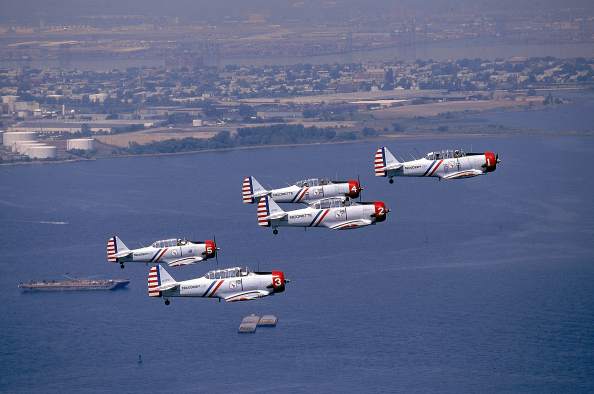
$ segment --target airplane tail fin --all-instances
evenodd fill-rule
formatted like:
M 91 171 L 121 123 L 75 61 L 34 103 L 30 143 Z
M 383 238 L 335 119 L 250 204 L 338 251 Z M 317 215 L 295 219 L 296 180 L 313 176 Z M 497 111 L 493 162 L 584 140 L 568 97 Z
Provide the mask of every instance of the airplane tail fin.
M 117 262 L 117 258 L 115 257 L 116 253 L 129 250 L 126 246 L 117 236 L 114 236 L 109 239 L 107 246 L 107 252 L 108 262 Z
M 169 288 L 173 285 L 177 285 L 177 283 L 162 266 L 158 265 L 154 265 L 149 272 L 148 279 L 148 288 L 149 296 L 154 297 L 161 297 L 161 293 L 159 290 L 160 286 L 167 285 L 163 287 Z
M 382 147 L 377 150 L 375 157 L 375 175 L 384 177 L 387 176 L 387 172 L 385 168 L 395 164 L 399 164 L 399 162 L 390 152 L 386 147 Z
M 284 216 L 285 212 L 280 208 L 276 202 L 266 195 L 260 199 L 257 212 L 258 218 L 258 224 L 261 226 L 270 227 L 271 225 L 270 220 L 275 218 L 280 218 Z
M 267 190 L 260 185 L 254 177 L 250 176 L 245 178 L 242 188 L 243 203 L 255 203 L 256 200 L 254 196 L 258 197 L 260 195 L 266 194 Z
M 160 285 L 160 274 L 159 270 L 160 266 L 158 265 L 154 265 L 149 272 L 148 279 L 148 290 L 149 296 L 154 297 L 159 297 L 161 296 L 160 291 L 156 290 Z

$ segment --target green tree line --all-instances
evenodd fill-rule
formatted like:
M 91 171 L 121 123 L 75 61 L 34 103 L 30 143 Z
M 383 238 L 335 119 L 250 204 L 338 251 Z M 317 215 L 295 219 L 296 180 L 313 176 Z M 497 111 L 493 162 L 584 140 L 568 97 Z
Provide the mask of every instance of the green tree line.
M 355 132 L 347 132 L 337 133 L 333 127 L 320 128 L 315 126 L 305 127 L 301 125 L 276 124 L 278 125 L 262 126 L 250 128 L 239 128 L 234 136 L 228 131 L 222 131 L 208 139 L 200 139 L 189 137 L 178 140 L 172 139 L 157 142 L 157 141 L 142 145 L 135 142 L 130 142 L 129 147 L 122 150 L 126 153 L 131 154 L 145 154 L 190 152 L 213 149 L 223 149 L 240 147 L 294 144 L 336 142 L 357 139 Z

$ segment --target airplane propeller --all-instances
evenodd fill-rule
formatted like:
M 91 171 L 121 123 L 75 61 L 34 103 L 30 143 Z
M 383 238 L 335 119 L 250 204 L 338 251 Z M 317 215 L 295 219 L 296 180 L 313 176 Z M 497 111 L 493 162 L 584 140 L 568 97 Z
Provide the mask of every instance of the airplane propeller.
M 216 235 L 213 234 L 213 238 L 215 253 L 215 259 L 218 266 L 218 250 L 220 250 L 221 249 L 217 247 L 216 239 Z
M 220 250 L 221 249 L 217 246 L 216 239 L 216 235 L 213 234 L 213 238 L 214 248 L 215 259 L 218 266 L 218 250 Z M 206 243 L 206 241 L 200 241 L 194 240 L 189 242 L 196 243 Z M 204 253 L 206 253 L 205 251 Z

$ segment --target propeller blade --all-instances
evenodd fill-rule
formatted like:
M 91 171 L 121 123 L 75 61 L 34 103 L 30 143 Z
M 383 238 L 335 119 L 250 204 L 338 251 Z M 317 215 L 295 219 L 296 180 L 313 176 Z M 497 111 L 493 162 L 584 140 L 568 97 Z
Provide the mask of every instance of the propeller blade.
M 213 239 L 215 251 L 215 259 L 218 267 L 218 252 L 219 248 L 217 247 L 216 238 L 216 234 L 213 234 Z
M 360 175 L 358 173 L 358 181 L 357 179 L 359 190 L 359 194 L 360 204 L 362 200 L 362 195 L 361 191 L 364 189 L 361 187 L 360 179 Z

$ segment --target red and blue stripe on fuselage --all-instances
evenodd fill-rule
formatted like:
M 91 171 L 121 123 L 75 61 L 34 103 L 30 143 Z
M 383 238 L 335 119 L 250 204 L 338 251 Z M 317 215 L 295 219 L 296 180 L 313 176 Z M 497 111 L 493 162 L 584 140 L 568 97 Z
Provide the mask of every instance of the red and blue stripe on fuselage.
M 214 281 L 213 281 L 206 291 L 201 297 L 213 297 L 215 293 L 223 283 L 225 281 L 223 280 L 216 280 Z M 209 295 L 210 290 L 214 287 L 214 289 Z M 217 283 L 218 281 L 218 285 Z M 216 287 L 215 285 L 216 283 Z
M 426 172 L 421 176 L 423 177 L 428 176 L 432 176 L 435 171 L 437 170 L 444 160 L 443 159 L 438 161 L 433 161 L 433 162 L 429 167 Z M 437 166 L 436 164 L 437 162 Z
M 151 259 L 149 262 L 158 262 L 168 249 L 169 248 L 165 248 L 163 249 L 159 249 Z
M 292 203 L 296 203 L 300 202 L 302 198 L 306 195 L 309 189 L 309 187 L 305 188 L 302 188 L 297 192 L 295 196 L 291 201 Z
M 322 209 L 324 210 L 320 210 L 313 220 L 309 225 L 309 227 L 317 227 L 322 221 L 326 216 L 329 213 L 330 209 Z

